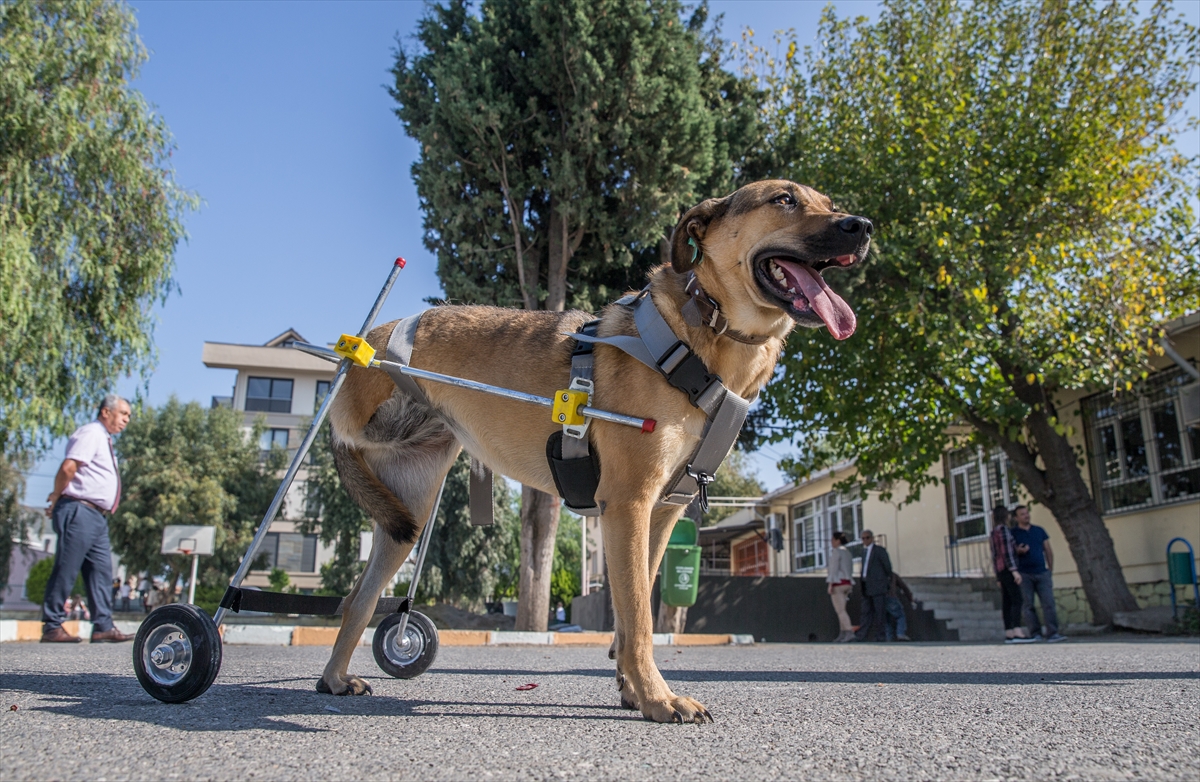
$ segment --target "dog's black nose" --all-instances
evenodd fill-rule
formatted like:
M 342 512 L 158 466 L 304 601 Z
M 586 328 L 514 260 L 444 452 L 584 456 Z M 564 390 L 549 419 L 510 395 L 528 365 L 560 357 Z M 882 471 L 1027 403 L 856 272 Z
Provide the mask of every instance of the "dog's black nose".
M 856 234 L 861 231 L 868 237 L 871 235 L 873 228 L 871 221 L 862 217 L 852 216 L 846 218 L 839 222 L 839 228 L 843 231 L 850 234 Z

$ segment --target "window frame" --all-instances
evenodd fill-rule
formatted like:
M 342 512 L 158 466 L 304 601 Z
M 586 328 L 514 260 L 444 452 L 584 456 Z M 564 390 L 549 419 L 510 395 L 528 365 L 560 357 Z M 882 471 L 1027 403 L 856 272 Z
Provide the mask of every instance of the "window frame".
M 1010 463 L 1001 448 L 995 447 L 986 450 L 980 445 L 968 445 L 948 452 L 946 462 L 949 535 L 957 541 L 979 540 L 987 537 L 993 528 L 992 515 L 998 499 L 1010 508 L 1020 503 L 1018 484 L 1010 477 Z M 979 511 L 972 510 L 971 473 L 978 475 L 978 487 L 981 506 Z M 959 514 L 959 477 L 966 496 L 965 514 Z M 969 534 L 963 535 L 963 525 L 982 525 L 982 532 L 967 530 Z
M 290 414 L 295 390 L 295 380 L 291 378 L 284 378 L 253 376 L 248 376 L 244 404 L 244 411 L 249 412 L 258 412 Z M 255 381 L 264 381 L 268 382 L 267 397 L 251 396 L 251 384 Z M 285 384 L 289 384 L 288 392 L 286 397 L 275 395 L 276 384 Z
M 1200 500 L 1200 478 L 1195 479 L 1196 491 L 1168 497 L 1164 478 L 1200 470 L 1200 434 L 1183 424 L 1180 390 L 1194 382 L 1182 368 L 1175 367 L 1157 371 L 1136 389 L 1119 395 L 1106 391 L 1081 399 L 1080 406 L 1084 421 L 1086 446 L 1094 498 L 1103 516 L 1137 512 L 1152 508 Z M 1173 433 L 1183 464 L 1163 468 L 1162 435 L 1157 428 L 1159 412 L 1169 408 L 1173 411 L 1174 425 Z M 1145 472 L 1139 473 L 1132 468 L 1137 460 L 1129 451 L 1130 438 L 1125 435 L 1135 422 L 1139 430 Z M 1143 500 L 1118 504 L 1120 493 L 1143 483 L 1148 492 Z M 1109 431 L 1111 442 L 1104 435 L 1105 430 Z

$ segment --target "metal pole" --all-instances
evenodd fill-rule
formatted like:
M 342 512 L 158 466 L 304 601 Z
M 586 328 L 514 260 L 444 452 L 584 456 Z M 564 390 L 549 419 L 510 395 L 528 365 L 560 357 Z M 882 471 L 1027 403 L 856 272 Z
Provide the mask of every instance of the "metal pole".
M 412 605 L 415 598 L 417 588 L 428 548 L 432 537 L 438 511 L 444 490 L 446 479 L 444 478 L 440 489 L 433 505 L 419 544 L 413 577 L 410 583 L 407 596 L 410 610 L 404 612 L 400 621 L 396 637 L 402 643 Z
M 330 388 L 296 453 L 247 551 L 230 583 L 230 587 L 238 587 L 247 574 L 271 524 L 279 510 L 301 464 L 306 456 L 331 405 L 343 384 L 351 363 L 349 359 L 342 359 Z M 360 338 L 368 333 L 390 290 L 405 263 L 403 259 L 397 258 L 384 285 L 359 333 Z M 227 613 L 227 609 L 219 607 L 213 620 L 219 627 Z
M 198 567 L 199 554 L 192 554 L 192 561 L 191 574 L 190 576 L 188 594 L 188 603 L 194 605 L 195 601 L 194 598 Z
M 582 573 L 580 573 L 580 597 L 588 595 L 588 516 L 580 516 L 580 527 L 583 531 L 580 543 L 580 562 Z

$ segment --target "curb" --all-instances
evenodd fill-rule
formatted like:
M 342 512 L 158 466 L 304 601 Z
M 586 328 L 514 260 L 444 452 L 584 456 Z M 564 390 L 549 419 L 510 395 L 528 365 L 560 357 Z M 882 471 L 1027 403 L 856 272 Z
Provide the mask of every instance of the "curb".
M 513 645 L 610 646 L 613 639 L 612 632 L 578 632 L 574 633 L 462 630 L 438 630 L 439 646 L 496 646 Z M 224 624 L 220 629 L 226 645 L 284 646 L 332 646 L 340 628 L 297 625 L 266 625 Z M 684 634 L 653 634 L 654 646 L 692 646 L 753 645 L 755 639 L 750 635 L 688 633 Z M 42 622 L 27 620 L 0 620 L 0 642 L 38 641 L 41 636 Z M 64 630 L 87 639 L 93 626 L 85 621 L 64 622 Z M 119 621 L 114 623 L 122 632 L 135 633 L 140 622 Z M 360 641 L 360 645 L 371 645 L 375 629 L 368 627 Z

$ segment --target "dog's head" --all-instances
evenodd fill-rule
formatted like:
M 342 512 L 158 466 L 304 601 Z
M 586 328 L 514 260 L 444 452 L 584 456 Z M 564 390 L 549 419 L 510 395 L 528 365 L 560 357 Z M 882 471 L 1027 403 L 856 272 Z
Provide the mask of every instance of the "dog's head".
M 672 237 L 672 267 L 678 272 L 694 271 L 708 294 L 717 301 L 733 327 L 749 333 L 770 333 L 780 328 L 781 312 L 802 326 L 815 327 L 826 326 L 836 339 L 845 339 L 855 331 L 856 318 L 848 304 L 825 283 L 821 273 L 828 268 L 848 268 L 862 261 L 868 252 L 873 225 L 868 219 L 836 211 L 827 195 L 787 180 L 768 180 L 748 185 L 723 198 L 706 200 L 683 215 Z

